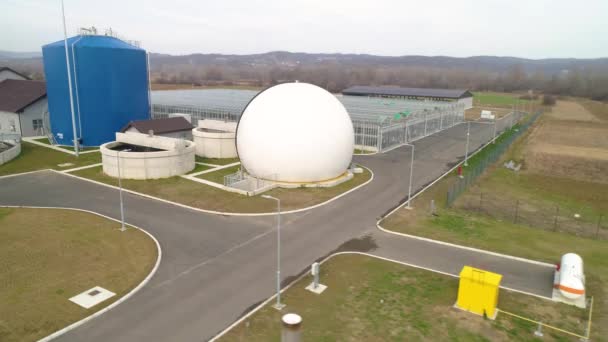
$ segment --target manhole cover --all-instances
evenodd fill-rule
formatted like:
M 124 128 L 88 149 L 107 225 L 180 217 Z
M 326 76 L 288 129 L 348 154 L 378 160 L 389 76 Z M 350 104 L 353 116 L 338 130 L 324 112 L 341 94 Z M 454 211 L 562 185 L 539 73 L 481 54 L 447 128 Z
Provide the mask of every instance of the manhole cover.
M 88 295 L 93 296 L 95 296 L 101 293 L 102 292 L 98 290 L 94 290 L 90 292 L 89 291 Z

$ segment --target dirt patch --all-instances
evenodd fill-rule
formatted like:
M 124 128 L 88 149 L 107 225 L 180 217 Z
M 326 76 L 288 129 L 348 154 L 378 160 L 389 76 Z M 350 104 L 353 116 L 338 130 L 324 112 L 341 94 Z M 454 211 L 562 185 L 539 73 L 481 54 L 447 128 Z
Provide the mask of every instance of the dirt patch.
M 608 124 L 602 122 L 578 103 L 570 101 L 559 101 L 550 113 L 547 113 L 545 118 L 532 132 L 524 153 L 525 169 L 532 172 L 593 182 L 608 183 L 608 175 L 605 171 L 608 167 Z
M 598 152 L 594 157 L 587 157 L 580 154 L 586 149 L 578 149 L 574 148 L 575 150 L 570 149 L 569 154 L 564 153 L 565 149 L 558 153 L 550 153 L 533 150 L 527 153 L 526 158 L 526 170 L 531 172 L 538 173 L 560 177 L 565 177 L 577 180 L 608 184 L 608 174 L 605 173 L 608 169 L 608 159 L 603 158 L 601 159 L 597 158 L 598 155 L 605 156 L 606 152 L 600 153 L 596 150 L 592 152 Z
M 548 113 L 548 117 L 557 120 L 576 121 L 599 122 L 600 120 L 579 103 L 572 101 L 558 101 L 551 112 Z

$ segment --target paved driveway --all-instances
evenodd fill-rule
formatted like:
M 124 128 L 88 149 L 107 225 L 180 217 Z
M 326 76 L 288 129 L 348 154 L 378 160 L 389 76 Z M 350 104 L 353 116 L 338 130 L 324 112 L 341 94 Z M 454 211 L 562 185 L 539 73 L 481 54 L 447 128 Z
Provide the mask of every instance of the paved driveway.
M 163 250 L 163 259 L 156 274 L 148 285 L 123 304 L 60 338 L 65 341 L 192 341 L 209 339 L 275 291 L 276 253 L 275 217 L 241 217 L 212 215 L 125 193 L 126 221 L 149 231 L 158 239 Z M 366 236 L 357 248 L 382 256 L 456 275 L 464 264 L 479 266 L 504 274 L 503 284 L 518 290 L 547 296 L 551 294 L 552 269 L 548 267 L 381 232 L 375 226 L 376 220 L 406 197 L 410 155 L 409 147 L 403 147 L 384 154 L 356 157 L 357 161 L 371 168 L 375 174 L 374 182 L 325 206 L 304 212 L 284 216 L 282 235 L 282 280 L 287 283 L 316 260 L 334 251 L 346 242 Z M 40 172 L 21 176 L 0 179 L 0 205 L 57 206 L 87 209 L 118 219 L 117 190 L 53 172 Z M 459 125 L 416 142 L 414 189 L 418 190 L 439 176 L 463 158 L 466 125 Z M 492 125 L 471 124 L 471 150 L 475 149 L 492 137 Z

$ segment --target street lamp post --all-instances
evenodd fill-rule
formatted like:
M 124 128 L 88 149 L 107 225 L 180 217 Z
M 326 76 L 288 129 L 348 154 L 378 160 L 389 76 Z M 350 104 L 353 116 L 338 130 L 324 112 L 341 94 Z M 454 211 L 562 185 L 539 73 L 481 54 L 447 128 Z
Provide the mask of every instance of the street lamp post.
M 119 157 L 121 150 L 117 151 L 117 160 L 118 176 L 119 190 L 120 206 L 121 222 L 121 226 L 120 231 L 124 231 L 126 230 L 124 217 L 124 215 L 123 194 L 122 193 L 121 170 L 120 165 L 120 155 Z M 127 152 L 132 151 L 129 149 L 125 150 L 121 152 Z
M 466 142 L 465 153 L 465 157 L 464 166 L 468 166 L 468 157 L 469 149 L 470 131 L 470 122 L 467 122 L 467 127 Z
M 408 194 L 408 198 L 407 202 L 406 209 L 412 209 L 411 204 L 412 180 L 413 182 L 413 166 L 414 160 L 415 146 L 411 144 L 406 145 L 411 147 L 411 155 L 410 166 L 409 179 Z
M 280 310 L 286 305 L 281 303 L 281 284 L 280 286 L 281 279 L 280 272 L 281 242 L 280 234 L 281 228 L 281 210 L 280 199 L 267 195 L 262 195 L 263 198 L 277 201 L 277 275 L 276 282 L 277 300 L 273 307 L 278 310 Z
M 495 143 L 496 139 L 497 129 L 497 119 L 495 115 L 494 120 L 493 138 L 492 143 Z

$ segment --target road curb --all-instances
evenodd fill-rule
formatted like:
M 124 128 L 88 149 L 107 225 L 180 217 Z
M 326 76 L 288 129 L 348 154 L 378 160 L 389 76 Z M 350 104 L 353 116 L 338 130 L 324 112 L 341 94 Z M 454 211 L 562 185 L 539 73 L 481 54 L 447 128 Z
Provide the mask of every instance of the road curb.
M 0 176 L 0 179 L 14 177 L 30 174 L 35 173 L 47 171 L 52 171 L 52 169 L 42 169 L 38 170 L 30 171 L 20 173 L 10 174 Z
M 144 287 L 152 278 L 158 269 L 162 258 L 162 250 L 159 242 L 152 234 L 140 227 L 127 223 L 129 225 L 145 233 L 155 242 L 157 249 L 157 259 L 151 271 L 138 285 L 126 294 L 108 306 L 100 310 L 49 335 L 37 341 L 39 342 L 48 342 L 66 333 L 107 312 L 127 300 Z M 12 206 L 0 205 L 0 207 L 11 208 L 51 209 L 62 210 L 70 210 L 84 212 L 96 215 L 120 223 L 120 220 L 92 211 L 83 209 L 63 207 L 30 206 Z

